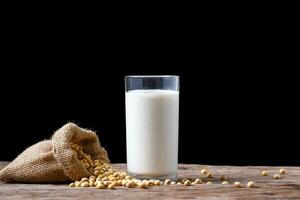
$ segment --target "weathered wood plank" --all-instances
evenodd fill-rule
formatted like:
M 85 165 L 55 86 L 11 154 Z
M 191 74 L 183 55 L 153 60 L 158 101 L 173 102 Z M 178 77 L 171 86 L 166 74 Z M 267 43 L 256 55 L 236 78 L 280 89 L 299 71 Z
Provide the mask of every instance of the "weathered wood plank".
M 213 174 L 212 182 L 215 183 L 210 185 L 202 184 L 195 186 L 167 186 L 153 187 L 148 189 L 126 188 L 118 188 L 115 190 L 101 190 L 89 188 L 69 188 L 64 184 L 59 185 L 47 184 L 12 184 L 0 183 L 0 200 L 11 199 L 86 199 L 160 199 L 300 199 L 300 167 L 284 167 L 288 173 L 282 179 L 276 180 L 270 176 L 266 177 L 260 176 L 260 170 L 268 170 L 270 175 L 278 172 L 281 167 L 263 167 L 247 166 L 243 167 L 227 166 L 215 166 L 201 165 L 179 164 L 179 177 L 195 178 L 200 176 L 200 169 L 205 168 L 209 169 Z M 226 175 L 230 183 L 237 181 L 241 181 L 244 185 L 251 180 L 257 183 L 258 188 L 235 188 L 231 185 L 220 185 L 221 181 L 217 179 L 219 175 Z M 114 167 L 120 169 L 126 169 L 126 164 L 113 164 Z M 6 162 L 0 162 L 0 169 L 5 166 Z M 202 175 L 201 179 L 207 180 Z

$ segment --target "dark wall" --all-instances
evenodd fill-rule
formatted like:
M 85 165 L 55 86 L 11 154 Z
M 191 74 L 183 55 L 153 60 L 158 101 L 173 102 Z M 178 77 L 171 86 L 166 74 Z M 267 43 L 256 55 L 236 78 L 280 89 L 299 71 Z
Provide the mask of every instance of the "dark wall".
M 126 162 L 124 87 L 124 75 L 170 74 L 179 75 L 181 80 L 180 99 L 180 129 L 179 162 L 198 163 L 248 165 L 300 165 L 298 140 L 295 135 L 299 133 L 298 122 L 295 117 L 297 113 L 297 94 L 299 90 L 294 81 L 298 80 L 294 71 L 289 69 L 292 56 L 276 37 L 262 26 L 250 28 L 245 26 L 232 27 L 225 23 L 223 28 L 210 26 L 196 28 L 187 24 L 180 33 L 178 29 L 158 30 L 139 27 L 139 32 L 123 27 L 119 30 L 103 29 L 84 29 L 80 33 L 65 27 L 40 23 L 23 23 L 21 18 L 12 29 L 7 29 L 3 50 L 1 65 L 1 121 L 0 160 L 11 160 L 19 154 L 27 147 L 39 141 L 50 137 L 53 132 L 67 122 L 72 121 L 83 127 L 96 130 L 104 147 L 107 149 L 112 162 Z

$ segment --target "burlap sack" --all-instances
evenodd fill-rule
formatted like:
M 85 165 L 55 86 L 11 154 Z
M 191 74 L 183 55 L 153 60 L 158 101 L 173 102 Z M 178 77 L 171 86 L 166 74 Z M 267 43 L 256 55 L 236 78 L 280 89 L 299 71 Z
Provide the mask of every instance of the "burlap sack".
M 92 131 L 83 129 L 72 123 L 68 123 L 54 133 L 54 134 L 50 140 L 45 140 L 33 145 L 27 149 L 3 169 L 0 172 L 0 180 L 7 182 L 42 183 L 52 183 L 63 182 L 71 180 L 74 181 L 90 175 L 90 174 L 83 165 L 72 152 L 70 143 L 76 143 L 81 145 L 86 153 L 90 154 L 92 158 L 104 161 L 109 162 L 106 150 L 100 146 L 100 143 L 96 134 Z

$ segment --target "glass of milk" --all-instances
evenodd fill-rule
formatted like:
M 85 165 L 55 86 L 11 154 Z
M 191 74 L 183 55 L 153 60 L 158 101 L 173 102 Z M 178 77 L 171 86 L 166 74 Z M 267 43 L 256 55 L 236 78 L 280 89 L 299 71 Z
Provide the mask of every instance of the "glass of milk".
M 126 131 L 127 153 L 127 169 L 129 174 L 135 177 L 147 179 L 153 178 L 158 179 L 166 179 L 164 178 L 176 179 L 177 174 L 178 156 L 178 131 L 179 109 L 179 76 L 125 76 L 125 88 L 126 92 L 125 96 L 126 106 Z

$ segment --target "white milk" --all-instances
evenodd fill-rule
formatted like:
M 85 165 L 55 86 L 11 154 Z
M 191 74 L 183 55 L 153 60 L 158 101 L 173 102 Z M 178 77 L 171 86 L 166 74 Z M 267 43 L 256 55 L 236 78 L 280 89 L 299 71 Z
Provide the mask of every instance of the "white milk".
M 178 126 L 179 104 L 179 92 L 170 90 L 133 90 L 126 93 L 126 126 L 127 148 L 127 162 L 128 172 L 134 175 L 142 177 L 161 177 L 175 178 L 177 173 L 178 155 Z

